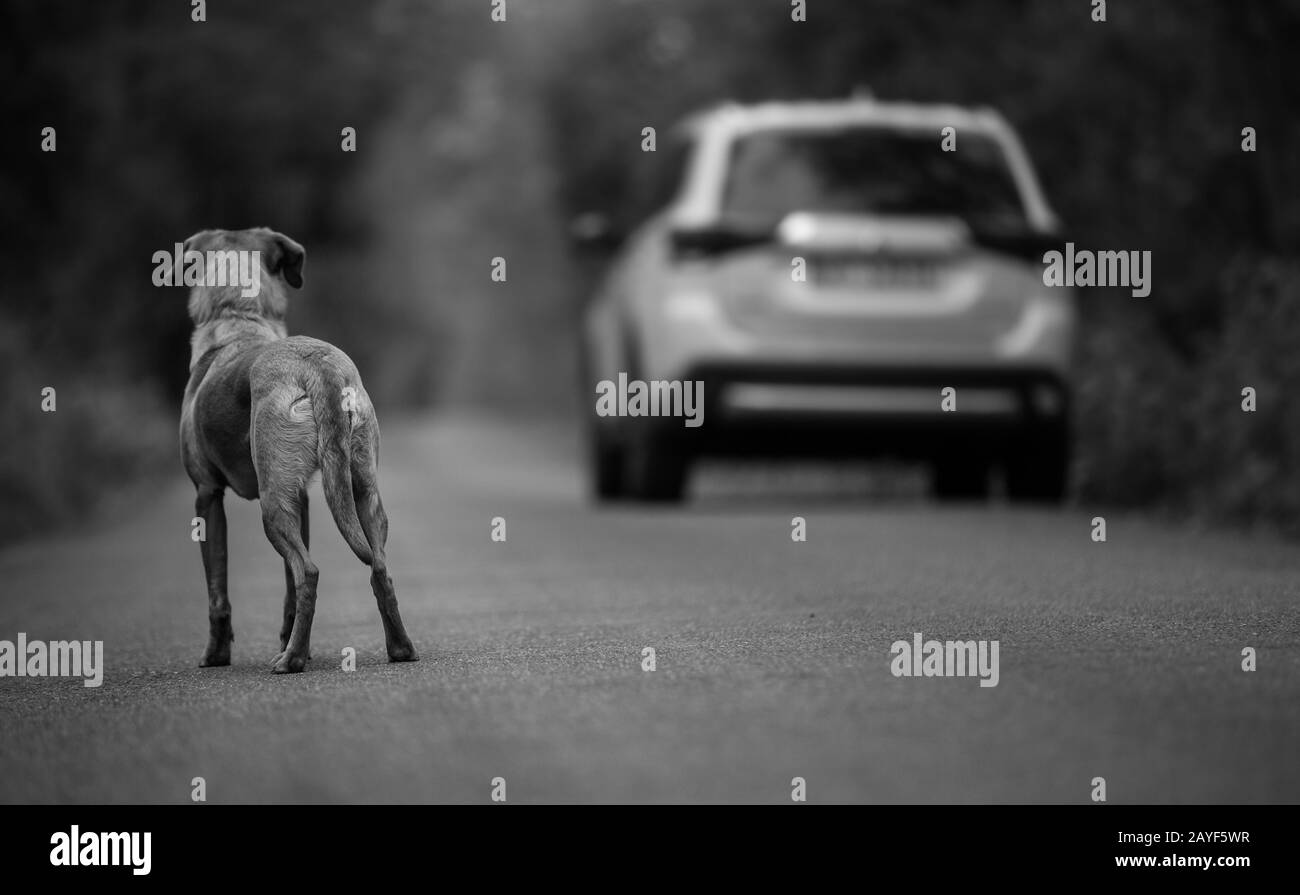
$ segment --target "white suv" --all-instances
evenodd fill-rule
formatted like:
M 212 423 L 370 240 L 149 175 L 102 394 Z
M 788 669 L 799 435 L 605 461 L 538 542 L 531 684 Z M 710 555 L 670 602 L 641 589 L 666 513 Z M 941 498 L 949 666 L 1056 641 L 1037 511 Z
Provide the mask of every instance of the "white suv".
M 1057 222 L 1011 127 L 992 110 L 856 100 L 730 105 L 696 115 L 672 130 L 639 167 L 638 224 L 623 241 L 584 318 L 584 406 L 588 412 L 593 492 L 600 498 L 679 499 L 693 458 L 705 455 L 904 456 L 932 463 L 935 492 L 946 497 L 986 496 L 992 468 L 1001 467 L 1011 497 L 1058 502 L 1065 493 L 1069 448 L 1069 372 L 1076 315 L 1070 290 L 1044 287 L 1042 253 L 1061 244 Z M 703 424 L 693 428 L 672 417 L 600 415 L 594 409 L 597 382 L 624 380 L 703 382 Z M 612 230 L 588 215 L 585 236 L 606 239 Z

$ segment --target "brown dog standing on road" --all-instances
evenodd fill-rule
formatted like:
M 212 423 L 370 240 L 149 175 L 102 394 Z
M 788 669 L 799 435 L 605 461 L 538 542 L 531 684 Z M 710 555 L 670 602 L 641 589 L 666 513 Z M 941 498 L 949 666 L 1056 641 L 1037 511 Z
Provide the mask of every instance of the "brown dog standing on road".
M 191 288 L 188 310 L 194 324 L 189 382 L 184 396 L 180 428 L 182 460 L 197 490 L 196 515 L 205 521 L 206 538 L 200 544 L 208 591 L 210 635 L 202 666 L 229 665 L 233 636 L 227 586 L 227 543 L 223 498 L 226 487 L 245 499 L 260 499 L 265 534 L 284 560 L 286 583 L 280 653 L 271 665 L 275 673 L 301 672 L 308 659 L 319 572 L 308 554 L 307 485 L 318 469 L 330 512 L 352 551 L 372 569 L 371 582 L 382 620 L 389 661 L 415 661 L 418 656 L 403 626 L 385 556 L 388 523 L 377 485 L 379 433 L 375 412 L 352 361 L 337 347 L 309 337 L 287 337 L 285 283 L 300 289 L 305 251 L 298 243 L 275 231 L 261 228 L 236 231 L 205 230 L 187 239 L 183 249 L 203 253 L 207 263 L 204 282 Z M 248 253 L 261 284 L 252 294 L 232 277 L 214 276 L 214 269 L 239 255 L 222 253 Z

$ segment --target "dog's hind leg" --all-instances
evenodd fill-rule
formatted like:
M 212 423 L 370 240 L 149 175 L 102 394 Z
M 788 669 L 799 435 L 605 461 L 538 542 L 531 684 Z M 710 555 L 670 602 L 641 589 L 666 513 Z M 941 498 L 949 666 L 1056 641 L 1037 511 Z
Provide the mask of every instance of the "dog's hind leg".
M 204 525 L 204 537 L 199 541 L 207 586 L 209 606 L 209 641 L 201 663 L 203 667 L 230 665 L 232 636 L 231 611 L 227 589 L 227 538 L 222 487 L 199 486 L 194 510 Z
M 309 657 L 311 627 L 313 622 L 319 573 L 308 552 L 306 487 L 314 471 L 316 433 L 309 405 L 296 398 L 297 389 L 278 384 L 261 393 L 255 391 L 250 440 L 265 534 L 285 563 L 286 572 L 286 597 L 282 633 L 287 629 L 287 639 L 271 666 L 275 673 L 302 672 Z M 292 603 L 292 622 L 289 618 L 291 599 Z
M 388 657 L 391 662 L 416 661 L 418 656 L 401 619 L 393 581 L 387 570 L 386 557 L 387 518 L 378 490 L 372 482 L 357 488 L 357 502 L 359 520 L 372 550 L 371 583 L 384 629 Z
M 283 618 L 280 636 L 280 644 L 282 653 L 287 648 L 296 616 L 297 595 L 292 566 L 288 559 L 284 559 L 284 566 L 286 587 L 283 608 Z M 308 496 L 304 489 L 300 495 L 300 534 L 305 549 L 310 551 L 310 530 Z
M 294 673 L 304 670 L 310 651 L 310 635 L 316 599 L 319 571 L 309 556 L 301 531 L 303 514 L 301 483 L 294 483 L 292 488 L 272 488 L 261 495 L 263 523 L 267 537 L 285 561 L 294 596 L 294 616 L 287 643 L 271 665 L 274 673 Z
M 388 521 L 378 488 L 374 443 L 355 444 L 352 462 L 352 485 L 358 519 L 371 550 L 371 582 L 384 630 L 388 657 L 391 662 L 418 661 L 418 655 L 406 631 L 399 612 L 394 586 L 386 565 L 386 544 L 388 529 Z

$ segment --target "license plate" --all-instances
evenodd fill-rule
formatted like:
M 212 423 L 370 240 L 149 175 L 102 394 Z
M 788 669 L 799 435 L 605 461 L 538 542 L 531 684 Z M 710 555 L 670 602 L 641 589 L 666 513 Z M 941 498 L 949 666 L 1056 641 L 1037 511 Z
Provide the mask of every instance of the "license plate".
M 838 288 L 868 291 L 925 290 L 936 289 L 940 283 L 940 266 L 933 261 L 906 259 L 821 259 L 811 264 L 814 281 L 821 285 Z

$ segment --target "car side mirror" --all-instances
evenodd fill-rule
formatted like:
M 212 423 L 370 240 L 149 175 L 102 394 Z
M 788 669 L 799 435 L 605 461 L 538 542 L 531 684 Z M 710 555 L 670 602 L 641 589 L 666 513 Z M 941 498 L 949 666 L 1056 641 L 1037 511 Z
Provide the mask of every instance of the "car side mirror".
M 575 250 L 585 254 L 606 255 L 615 251 L 623 241 L 623 234 L 609 215 L 596 211 L 586 211 L 571 219 L 568 229 L 570 241 Z
M 738 226 L 720 222 L 705 225 L 674 227 L 669 234 L 670 244 L 675 255 L 680 258 L 713 256 L 770 242 L 776 237 L 771 227 Z
M 975 243 L 985 248 L 1029 261 L 1041 261 L 1044 253 L 1048 251 L 1062 249 L 1068 237 L 1059 227 L 1048 230 L 1034 230 L 1026 227 L 1010 229 L 974 229 L 971 236 Z

